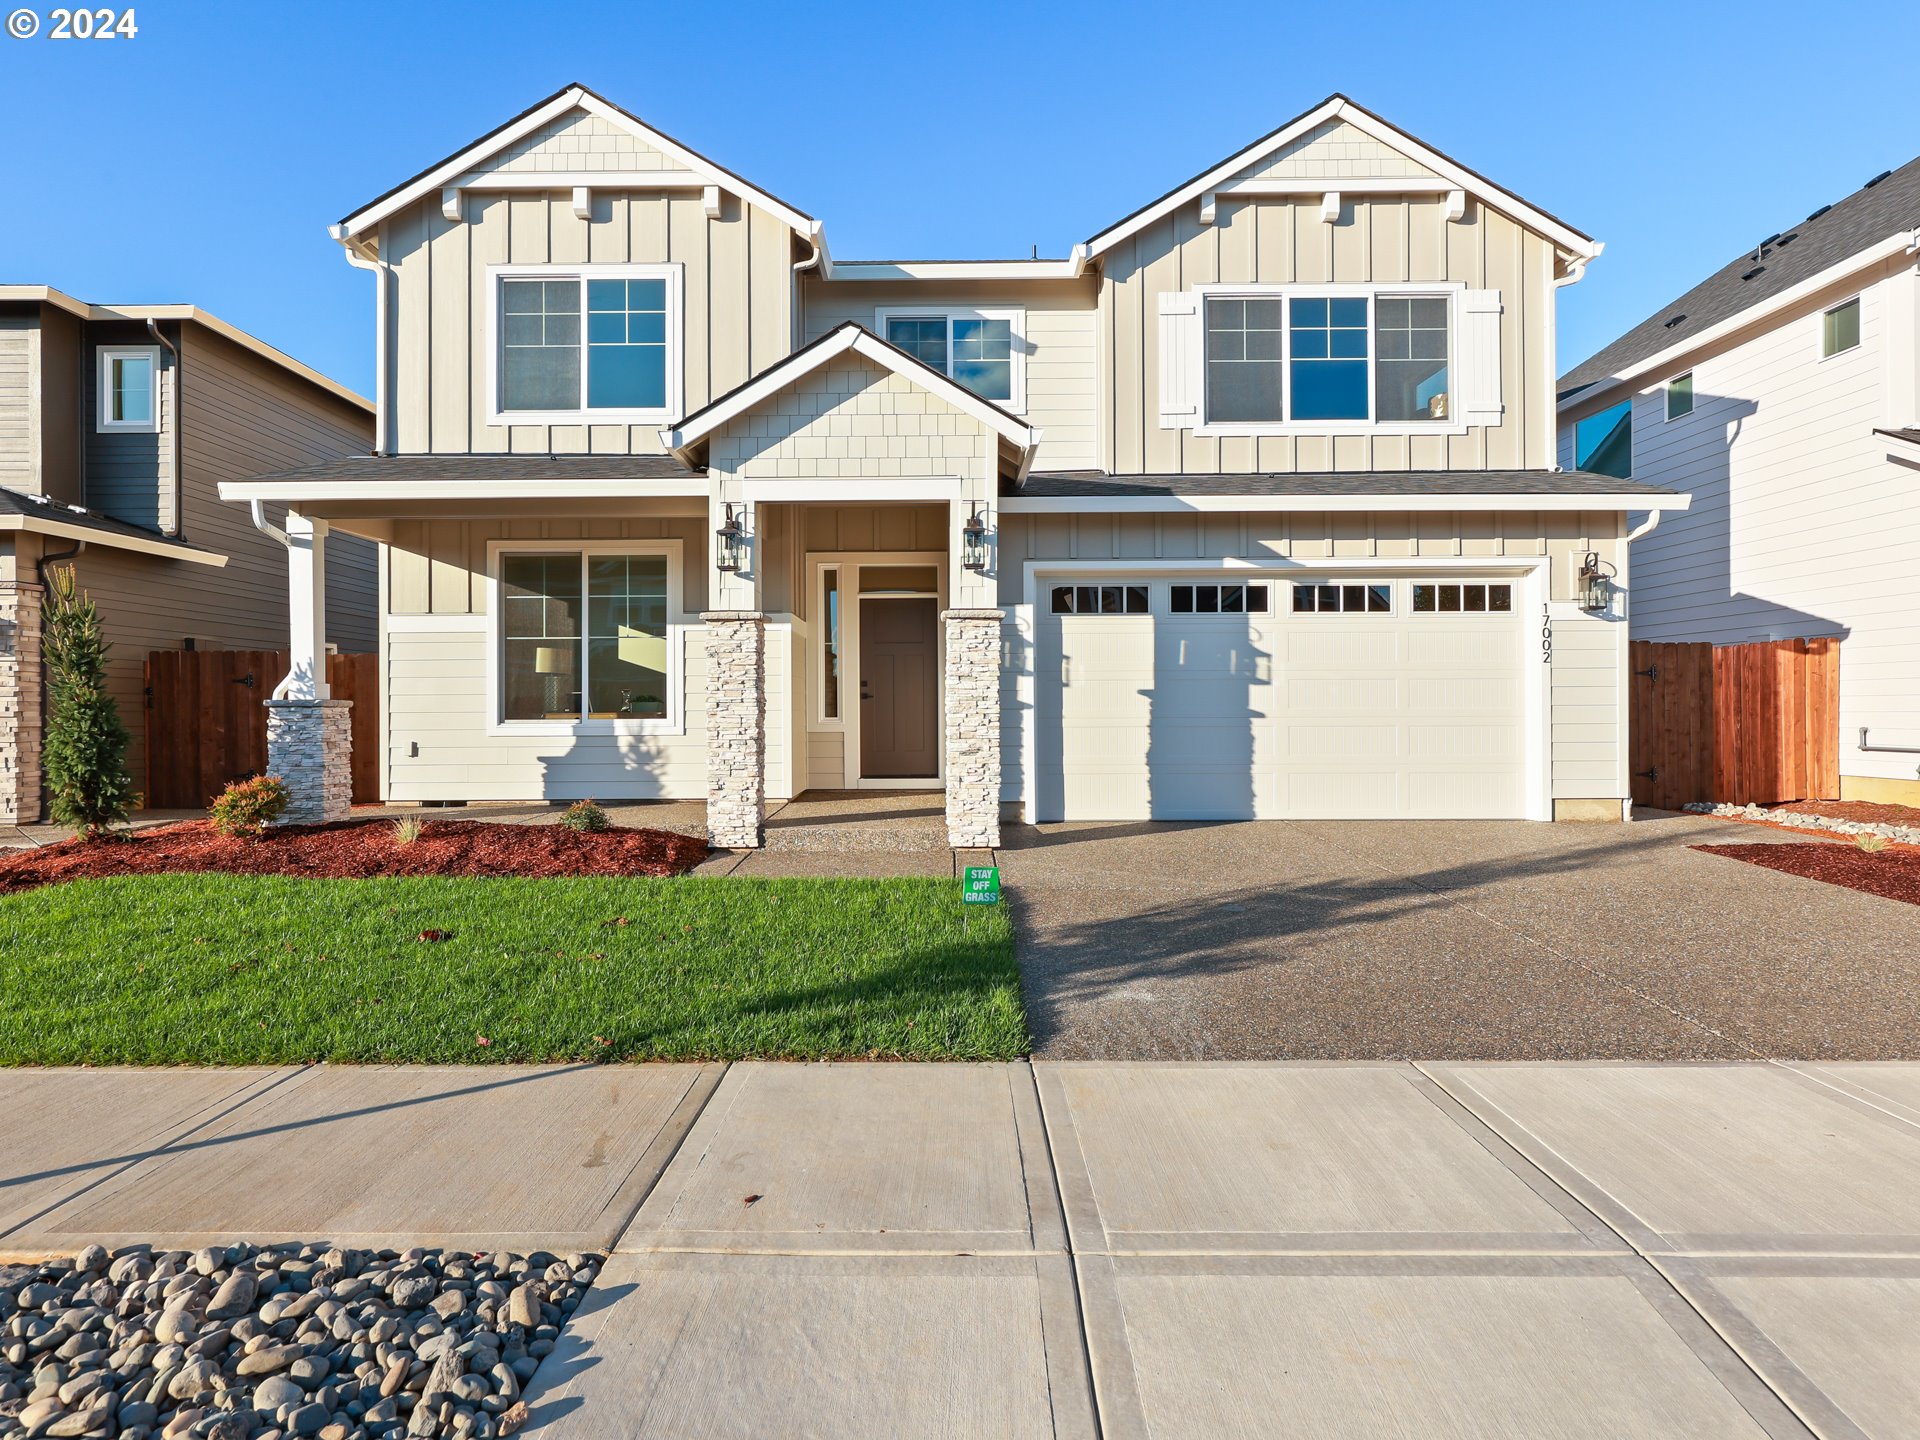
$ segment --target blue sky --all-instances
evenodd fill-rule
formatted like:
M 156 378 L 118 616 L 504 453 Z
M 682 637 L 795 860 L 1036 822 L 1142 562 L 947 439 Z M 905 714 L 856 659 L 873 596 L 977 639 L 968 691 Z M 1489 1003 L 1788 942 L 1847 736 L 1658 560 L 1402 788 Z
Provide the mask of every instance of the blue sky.
M 0 132 L 6 135 L 0 281 L 49 283 L 93 301 L 197 303 L 370 394 L 372 381 L 372 278 L 346 265 L 324 226 L 566 83 L 577 79 L 826 222 L 836 257 L 1055 255 L 1337 89 L 1608 244 L 1582 284 L 1561 293 L 1562 370 L 1751 244 L 1920 152 L 1920 91 L 1875 58 L 1911 28 L 1912 4 L 1880 0 L 1822 7 L 1814 34 L 1804 5 L 1615 4 L 1599 12 L 1516 4 L 947 5 L 636 4 L 248 5 L 157 0 L 136 5 L 137 37 L 103 42 L 0 39 Z M 1194 17 L 1182 35 L 1168 13 Z

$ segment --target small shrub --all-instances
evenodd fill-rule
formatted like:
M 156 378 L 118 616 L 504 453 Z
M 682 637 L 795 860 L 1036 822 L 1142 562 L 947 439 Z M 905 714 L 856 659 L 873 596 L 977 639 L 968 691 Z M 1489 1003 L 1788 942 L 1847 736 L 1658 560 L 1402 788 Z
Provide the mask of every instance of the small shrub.
M 412 844 L 420 838 L 424 829 L 424 820 L 410 816 L 396 819 L 392 826 L 392 838 L 396 846 L 404 847 Z
M 1873 833 L 1859 833 L 1853 839 L 1858 849 L 1868 854 L 1878 854 L 1886 849 L 1890 843 L 1887 837 Z
M 212 825 L 219 834 L 230 837 L 260 835 L 267 825 L 278 819 L 290 805 L 291 797 L 284 783 L 276 777 L 263 775 L 229 784 L 211 807 Z
M 592 798 L 574 802 L 563 814 L 559 823 L 566 828 L 578 833 L 592 833 L 604 831 L 609 828 L 610 822 L 604 810 Z

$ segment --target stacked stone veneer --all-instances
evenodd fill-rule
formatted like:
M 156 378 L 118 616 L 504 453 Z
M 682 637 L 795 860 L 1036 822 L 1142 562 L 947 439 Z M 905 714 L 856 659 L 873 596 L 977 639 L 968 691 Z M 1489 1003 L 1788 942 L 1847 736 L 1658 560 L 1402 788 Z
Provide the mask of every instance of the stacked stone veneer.
M 42 687 L 41 636 L 42 587 L 32 582 L 0 582 L 0 825 L 30 824 L 40 820 L 42 780 L 40 764 Z
M 289 790 L 292 801 L 280 821 L 287 824 L 323 823 L 347 819 L 352 805 L 350 701 L 330 699 L 324 700 L 270 700 L 265 703 L 268 711 L 268 773 L 279 778 Z
M 943 615 L 945 635 L 944 741 L 946 774 L 946 818 L 952 848 L 997 848 L 1000 843 L 1001 733 L 1000 690 L 1000 650 L 1003 615 L 998 609 L 950 610 Z
M 762 845 L 765 814 L 766 756 L 766 616 L 753 611 L 716 611 L 703 614 L 707 640 L 707 820 L 709 845 L 719 848 L 754 848 Z
M 747 477 L 845 477 L 962 476 L 984 474 L 994 458 L 995 435 L 978 421 L 951 406 L 914 381 L 850 353 L 809 374 L 723 427 L 710 444 L 711 465 Z

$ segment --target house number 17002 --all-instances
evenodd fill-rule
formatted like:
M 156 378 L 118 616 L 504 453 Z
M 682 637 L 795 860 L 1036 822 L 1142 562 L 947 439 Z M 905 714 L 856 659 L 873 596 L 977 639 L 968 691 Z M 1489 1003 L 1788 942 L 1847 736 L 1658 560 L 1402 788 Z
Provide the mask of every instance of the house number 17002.
M 1541 663 L 1551 666 L 1553 654 L 1553 630 L 1550 607 L 1543 602 L 1540 631 Z

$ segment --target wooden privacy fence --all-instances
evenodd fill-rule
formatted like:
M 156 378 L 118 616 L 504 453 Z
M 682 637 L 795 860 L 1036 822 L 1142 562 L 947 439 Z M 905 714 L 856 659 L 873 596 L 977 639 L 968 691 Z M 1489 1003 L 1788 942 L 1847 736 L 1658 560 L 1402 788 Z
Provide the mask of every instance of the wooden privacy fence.
M 145 701 L 147 709 L 146 775 L 143 790 L 149 808 L 201 809 L 231 781 L 267 771 L 267 717 L 264 703 L 291 666 L 289 653 L 247 650 L 151 651 L 145 663 Z M 371 654 L 338 654 L 327 658 L 327 677 L 335 698 L 352 701 L 352 797 L 355 804 L 379 802 L 378 656 Z
M 1840 640 L 1820 637 L 1719 646 L 1703 643 L 1631 642 L 1630 766 L 1633 803 L 1669 809 L 1697 801 L 1743 804 L 1838 798 L 1838 712 Z

